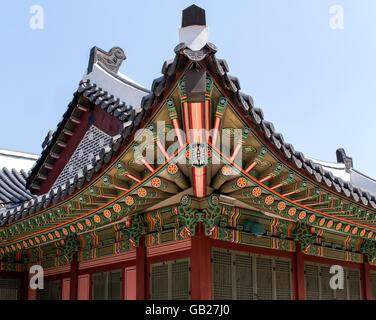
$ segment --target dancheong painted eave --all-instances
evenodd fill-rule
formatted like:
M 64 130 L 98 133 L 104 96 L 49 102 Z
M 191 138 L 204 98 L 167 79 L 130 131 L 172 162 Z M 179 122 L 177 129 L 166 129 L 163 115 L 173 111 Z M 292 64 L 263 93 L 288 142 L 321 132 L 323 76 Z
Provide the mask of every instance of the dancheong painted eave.
M 112 145 L 104 147 L 100 154 L 96 155 L 91 164 L 84 167 L 81 174 L 77 174 L 67 181 L 67 183 L 45 194 L 32 204 L 25 203 L 22 215 L 20 215 L 20 206 L 5 215 L 2 220 L 2 224 L 16 220 L 26 217 L 30 212 L 36 212 L 52 203 L 56 204 L 59 200 L 63 200 L 69 194 L 73 194 L 77 187 L 81 187 L 85 182 L 89 181 L 94 171 L 96 171 L 111 159 L 112 155 L 136 129 L 141 122 L 149 117 L 152 109 L 161 104 L 165 95 L 165 91 L 169 90 L 176 80 L 176 75 L 182 72 L 191 62 L 201 62 L 215 78 L 232 101 L 236 104 L 243 115 L 272 149 L 290 164 L 316 182 L 342 195 L 371 208 L 376 208 L 376 198 L 369 191 L 342 179 L 334 175 L 323 166 L 304 156 L 302 152 L 296 151 L 290 143 L 285 142 L 281 133 L 276 132 L 272 123 L 265 120 L 261 109 L 254 106 L 252 97 L 240 91 L 240 82 L 237 78 L 228 74 L 229 69 L 225 60 L 216 58 L 217 47 L 208 41 L 202 49 L 195 51 L 191 50 L 186 44 L 180 43 L 175 49 L 175 58 L 164 63 L 162 69 L 162 76 L 154 80 L 150 92 L 136 84 L 130 81 L 120 79 L 113 71 L 109 70 L 98 60 L 94 65 L 94 70 L 102 70 L 101 78 L 106 78 L 107 91 L 103 89 L 95 83 L 91 82 L 89 76 L 85 76 L 79 87 L 62 120 L 58 125 L 56 131 L 47 136 L 42 153 L 27 179 L 27 187 L 33 190 L 32 184 L 37 180 L 37 172 L 50 154 L 52 148 L 56 143 L 77 104 L 79 98 L 84 97 L 88 99 L 123 122 L 121 132 L 113 138 Z M 113 95 L 110 91 L 115 82 L 122 82 L 141 93 L 140 107 L 133 108 Z M 120 88 L 113 91 L 121 91 L 121 84 L 116 84 Z M 102 75 L 107 72 L 110 76 Z

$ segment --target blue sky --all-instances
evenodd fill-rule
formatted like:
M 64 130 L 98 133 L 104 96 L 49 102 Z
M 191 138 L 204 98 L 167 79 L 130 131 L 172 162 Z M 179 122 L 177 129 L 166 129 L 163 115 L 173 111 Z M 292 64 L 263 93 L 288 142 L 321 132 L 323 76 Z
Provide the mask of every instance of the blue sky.
M 307 156 L 328 161 L 335 161 L 335 150 L 342 146 L 353 159 L 355 168 L 376 179 L 375 121 L 376 117 L 376 0 L 259 0 L 155 1 L 119 1 L 111 0 L 103 1 L 3 0 L 0 5 L 1 71 L 0 83 L 1 103 L 0 148 L 39 153 L 48 130 L 55 128 L 67 107 L 87 66 L 90 48 L 95 45 L 107 50 L 117 45 L 123 48 L 127 56 L 120 71 L 149 89 L 153 79 L 160 76 L 163 62 L 174 57 L 173 49 L 178 43 L 178 28 L 181 22 L 181 10 L 194 3 L 205 9 L 210 32 L 210 39 L 219 49 L 217 57 L 227 59 L 231 74 L 239 78 L 243 92 L 250 94 L 258 107 L 263 108 L 265 119 L 274 123 L 276 130 L 282 133 L 286 141 Z M 29 27 L 30 9 L 35 4 L 44 8 L 44 30 L 33 30 Z M 332 5 L 341 5 L 344 11 L 344 30 L 333 30 L 329 24 L 331 16 L 329 10 Z

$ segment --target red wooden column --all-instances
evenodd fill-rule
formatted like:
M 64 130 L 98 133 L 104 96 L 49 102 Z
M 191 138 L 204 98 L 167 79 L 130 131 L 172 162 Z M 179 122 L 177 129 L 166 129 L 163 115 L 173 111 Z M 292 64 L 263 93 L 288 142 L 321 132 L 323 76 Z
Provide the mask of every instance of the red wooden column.
M 372 293 L 370 279 L 370 266 L 368 262 L 368 259 L 366 255 L 363 255 L 364 258 L 361 271 L 362 273 L 362 292 L 363 300 L 372 300 Z
M 79 265 L 78 260 L 77 253 L 74 253 L 73 259 L 71 263 L 71 269 L 70 274 L 71 272 L 70 283 L 70 300 L 77 300 L 78 284 L 78 273 Z
M 191 238 L 191 300 L 212 300 L 212 289 L 211 285 L 212 281 L 211 266 L 211 242 L 209 237 L 204 234 L 204 229 L 203 225 L 199 223 L 196 228 L 196 235 Z
M 141 236 L 140 240 L 139 245 L 136 249 L 136 300 L 147 300 L 146 283 L 147 270 L 146 267 L 146 249 L 144 236 Z
M 296 250 L 294 258 L 294 270 L 295 292 L 295 299 L 298 300 L 305 300 L 305 287 L 304 266 L 304 254 L 301 250 L 300 244 L 296 242 Z
M 20 281 L 21 279 L 20 294 L 20 300 L 28 300 L 29 282 L 28 277 L 28 271 L 24 271 L 26 272 L 23 272 Z

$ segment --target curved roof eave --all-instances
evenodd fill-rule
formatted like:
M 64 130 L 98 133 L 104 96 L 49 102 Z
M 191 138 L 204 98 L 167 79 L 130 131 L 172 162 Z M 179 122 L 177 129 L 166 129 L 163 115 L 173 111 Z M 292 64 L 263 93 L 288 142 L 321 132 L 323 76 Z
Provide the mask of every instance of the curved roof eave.
M 361 200 L 363 204 L 376 208 L 376 198 L 368 192 L 343 180 L 324 168 L 323 166 L 304 156 L 302 152 L 296 151 L 290 143 L 285 142 L 281 133 L 276 132 L 272 123 L 265 120 L 261 109 L 254 106 L 252 97 L 241 92 L 239 79 L 228 74 L 229 69 L 226 61 L 215 57 L 217 49 L 214 44 L 208 43 L 200 50 L 194 52 L 181 42 L 175 49 L 175 58 L 164 63 L 162 69 L 162 76 L 153 81 L 150 93 L 142 97 L 140 109 L 135 113 L 133 122 L 129 120 L 123 123 L 119 134 L 113 137 L 111 144 L 103 148 L 99 155 L 94 158 L 92 164 L 85 167 L 82 173 L 76 175 L 68 181 L 66 185 L 54 189 L 33 201 L 28 201 L 21 212 L 21 206 L 12 209 L 12 212 L 0 221 L 0 225 L 11 223 L 16 215 L 23 217 L 59 201 L 72 194 L 86 182 L 90 181 L 94 173 L 102 169 L 120 149 L 121 145 L 127 144 L 135 131 L 139 127 L 143 120 L 148 118 L 154 108 L 162 102 L 166 91 L 171 90 L 171 84 L 175 82 L 178 74 L 191 62 L 203 62 L 210 73 L 215 76 L 218 82 L 231 97 L 232 102 L 240 108 L 244 117 L 252 123 L 259 133 L 264 136 L 264 140 L 276 150 L 299 171 L 303 172 L 311 179 L 326 186 L 342 196 L 350 197 L 357 202 Z M 109 94 L 88 81 L 80 83 L 78 94 L 83 94 L 92 101 L 98 104 L 102 103 L 108 106 L 108 100 L 112 101 Z

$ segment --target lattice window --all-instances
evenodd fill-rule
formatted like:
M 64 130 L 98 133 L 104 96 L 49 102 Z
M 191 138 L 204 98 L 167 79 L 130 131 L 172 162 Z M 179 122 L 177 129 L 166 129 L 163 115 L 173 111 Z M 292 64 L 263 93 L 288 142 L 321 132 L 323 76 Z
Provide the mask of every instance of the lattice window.
M 216 300 L 228 299 L 232 299 L 232 274 L 231 257 L 231 253 L 222 251 L 213 251 L 213 289 L 214 287 L 213 294 L 213 299 Z
M 172 263 L 171 268 L 172 297 L 171 295 L 172 300 L 185 300 L 189 299 L 189 264 L 188 260 Z
M 352 300 L 360 300 L 361 298 L 360 279 L 361 281 L 360 274 L 360 270 L 354 269 L 347 269 L 348 276 L 347 277 L 347 282 L 349 290 L 348 289 L 349 295 L 349 299 Z
M 334 274 L 330 274 L 330 265 L 316 264 L 310 262 L 305 263 L 305 292 L 307 300 L 357 300 L 361 299 L 360 272 L 358 269 L 348 268 L 343 268 L 344 282 L 343 289 L 336 289 L 334 290 L 330 288 L 330 279 Z
M 20 283 L 19 279 L 12 279 L 0 278 L 0 300 L 17 300 L 19 299 L 20 287 Z
M 291 280 L 291 269 L 290 262 L 286 260 L 275 260 L 276 292 L 276 299 L 279 300 L 290 300 L 291 298 L 292 287 Z
M 112 271 L 95 274 L 93 275 L 92 286 L 92 294 L 93 300 L 121 300 L 122 276 L 122 270 L 116 270 Z
M 320 299 L 323 300 L 334 300 L 335 298 L 335 292 L 336 290 L 331 289 L 330 284 L 330 279 L 334 275 L 330 273 L 330 266 L 326 266 L 322 265 L 321 267 L 320 265 L 320 285 L 321 295 Z M 337 290 L 340 291 L 345 291 L 345 289 L 340 289 L 342 290 Z
M 370 282 L 372 294 L 372 299 L 375 300 L 376 300 L 376 272 L 372 272 L 371 270 L 370 275 Z
M 61 283 L 60 279 L 55 281 L 49 281 L 44 283 L 44 289 L 39 289 L 38 292 L 39 296 L 39 300 L 60 300 L 61 298 Z
M 212 276 L 213 280 L 212 284 L 213 296 L 213 300 L 222 299 L 255 300 L 267 299 L 282 300 L 292 299 L 291 267 L 291 263 L 288 259 L 269 257 L 261 255 L 255 255 L 227 250 L 213 249 L 212 254 Z
M 258 257 L 256 258 L 257 274 L 257 300 L 269 300 L 273 299 L 273 262 L 271 258 Z
M 306 299 L 309 300 L 316 300 L 320 299 L 320 292 L 319 271 L 319 266 L 310 264 L 305 264 L 305 291 Z
M 253 256 L 235 254 L 236 281 L 237 299 L 242 300 L 254 300 L 255 298 L 254 294 L 253 271 Z
M 186 300 L 190 299 L 190 265 L 188 259 L 181 260 L 176 260 L 150 265 L 150 299 L 155 300 Z
M 85 165 L 90 164 L 93 158 L 99 153 L 102 148 L 110 142 L 111 137 L 93 125 L 92 125 L 87 132 L 79 144 L 77 148 L 54 183 L 52 188 L 57 187 L 65 183 L 68 179 L 72 177 L 85 167 Z

